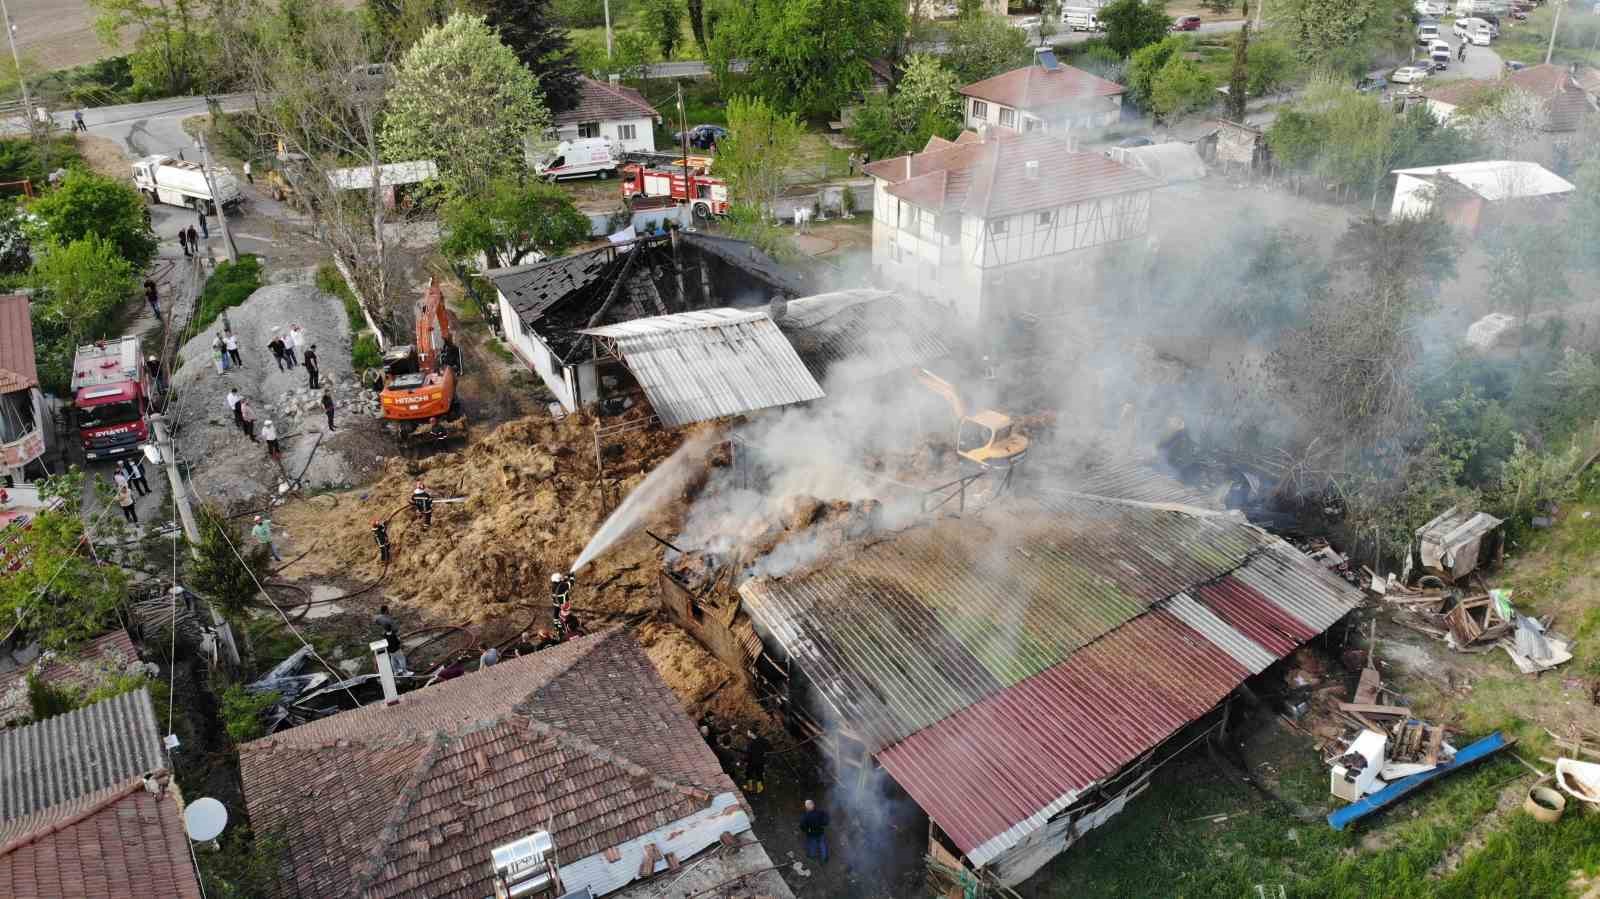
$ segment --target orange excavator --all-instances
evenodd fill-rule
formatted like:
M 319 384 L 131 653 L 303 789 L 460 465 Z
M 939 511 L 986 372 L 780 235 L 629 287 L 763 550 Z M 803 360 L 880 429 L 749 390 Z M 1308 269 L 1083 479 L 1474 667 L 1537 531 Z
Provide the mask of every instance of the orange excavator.
M 449 314 L 436 278 L 432 278 L 423 299 L 417 302 L 415 344 L 390 347 L 383 355 L 383 388 L 380 399 L 383 416 L 388 421 L 415 422 L 456 416 L 460 410 L 456 390 L 460 366 L 460 350 L 451 340 Z

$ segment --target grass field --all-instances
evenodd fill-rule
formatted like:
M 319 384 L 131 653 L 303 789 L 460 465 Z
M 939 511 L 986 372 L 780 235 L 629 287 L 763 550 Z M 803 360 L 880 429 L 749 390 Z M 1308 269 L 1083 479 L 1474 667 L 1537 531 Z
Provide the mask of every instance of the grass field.
M 1562 11 L 1559 30 L 1557 34 L 1552 62 L 1562 64 L 1574 62 L 1600 66 L 1600 17 L 1593 14 L 1589 3 L 1572 2 Z M 1543 63 L 1548 48 L 1555 11 L 1554 4 L 1548 3 L 1531 13 L 1528 21 L 1508 28 L 1503 22 L 1501 37 L 1494 42 L 1493 48 L 1503 59 L 1532 64 Z

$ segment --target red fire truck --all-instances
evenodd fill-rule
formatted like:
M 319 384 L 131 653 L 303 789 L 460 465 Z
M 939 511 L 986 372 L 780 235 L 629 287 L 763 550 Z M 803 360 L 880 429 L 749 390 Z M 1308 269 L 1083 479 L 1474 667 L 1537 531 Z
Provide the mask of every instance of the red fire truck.
M 629 201 L 642 197 L 670 197 L 680 203 L 690 202 L 693 215 L 697 218 L 704 219 L 727 214 L 728 209 L 728 196 L 726 182 L 708 175 L 691 165 L 686 176 L 683 168 L 661 168 L 630 164 L 621 168 L 622 196 Z
M 75 355 L 71 385 L 76 423 L 86 457 L 91 463 L 139 451 L 149 437 L 145 417 L 150 410 L 151 397 L 137 337 L 125 336 L 78 347 Z

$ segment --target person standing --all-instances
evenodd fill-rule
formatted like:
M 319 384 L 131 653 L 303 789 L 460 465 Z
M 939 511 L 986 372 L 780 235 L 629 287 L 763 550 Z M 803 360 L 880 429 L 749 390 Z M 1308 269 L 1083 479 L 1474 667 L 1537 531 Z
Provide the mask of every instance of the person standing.
M 291 369 L 295 367 L 298 363 L 297 351 L 299 347 L 299 343 L 298 326 L 292 326 L 284 338 L 285 356 Z
M 244 365 L 238 349 L 238 342 L 236 336 L 230 331 L 224 331 L 224 344 L 234 365 L 241 367 Z
M 304 352 L 301 360 L 307 372 L 309 389 L 319 389 L 320 371 L 318 358 L 315 345 L 310 345 Z
M 254 410 L 248 400 L 241 399 L 239 403 L 239 414 L 244 432 L 252 442 L 260 442 L 254 432 L 256 417 Z
M 321 404 L 324 410 L 327 420 L 329 433 L 336 432 L 334 421 L 335 404 L 330 391 L 323 389 L 321 399 Z
M 236 426 L 243 432 L 244 430 L 241 405 L 242 398 L 235 388 L 230 387 L 225 399 Z
M 145 295 L 154 315 L 159 319 L 161 315 L 159 303 L 158 290 L 156 283 L 151 279 L 146 279 L 144 283 Z
M 251 534 L 259 544 L 267 548 L 272 559 L 281 562 L 282 558 L 276 548 L 273 537 L 271 520 L 258 515 L 254 519 L 254 524 L 251 530 Z
M 143 462 L 140 456 L 136 455 L 126 459 L 129 480 L 132 485 L 137 488 L 141 495 L 148 495 L 151 491 L 146 478 Z
M 86 132 L 87 130 L 82 110 L 80 109 L 74 111 L 73 118 L 73 129 L 78 132 Z
M 178 238 L 183 252 L 186 257 L 192 256 L 188 239 L 188 232 L 181 228 L 178 232 Z
M 137 515 L 134 506 L 135 500 L 125 478 L 119 471 L 116 476 L 118 483 L 116 490 L 116 501 L 121 508 L 125 518 L 130 523 L 138 524 Z
M 275 329 L 273 336 L 267 345 L 280 371 L 284 371 L 287 367 L 285 363 L 285 344 L 282 338 L 277 334 Z
M 261 437 L 266 443 L 267 452 L 270 458 L 281 464 L 281 453 L 277 430 L 272 420 L 265 420 L 262 426 Z
M 242 170 L 248 184 L 254 185 L 252 167 L 250 160 L 245 160 L 243 163 Z
M 433 497 L 420 480 L 415 483 L 411 499 L 412 505 L 416 514 L 422 519 L 424 531 L 431 529 L 431 521 L 433 509 Z
M 208 240 L 209 238 L 209 229 L 205 212 L 201 209 L 197 209 L 197 222 L 199 226 L 201 235 Z M 193 230 L 191 226 L 191 240 L 193 240 Z
M 218 331 L 212 344 L 212 347 L 219 360 L 219 370 L 224 373 L 231 368 L 231 363 L 224 343 L 222 334 Z
M 386 649 L 397 672 L 404 672 L 409 670 L 406 663 L 403 651 L 403 645 L 398 634 L 398 628 L 396 620 L 391 616 L 387 605 L 381 605 L 379 612 L 374 621 L 386 643 Z
M 799 826 L 805 838 L 806 854 L 807 858 L 816 858 L 825 864 L 828 859 L 828 850 L 825 833 L 830 821 L 826 812 L 816 807 L 813 800 L 807 799 L 804 803 L 805 811 L 800 819 Z
M 765 760 L 770 748 L 770 743 L 762 735 L 750 728 L 747 732 L 748 742 L 745 751 L 744 766 L 745 770 L 744 785 L 745 792 L 764 793 L 764 772 Z
M 165 371 L 156 355 L 152 355 L 147 356 L 146 365 L 146 370 L 151 380 L 155 382 L 159 388 L 164 392 L 167 388 L 167 381 Z
M 196 256 L 200 255 L 200 244 L 199 246 L 200 235 L 192 225 L 186 230 L 188 241 Z
M 129 486 L 129 481 L 125 470 L 120 460 L 113 468 L 112 478 L 114 483 L 114 487 L 119 491 Z
M 375 519 L 372 523 L 372 532 L 380 553 L 380 561 L 387 565 L 391 559 L 391 548 L 386 525 L 380 520 Z M 381 611 L 386 611 L 386 606 Z

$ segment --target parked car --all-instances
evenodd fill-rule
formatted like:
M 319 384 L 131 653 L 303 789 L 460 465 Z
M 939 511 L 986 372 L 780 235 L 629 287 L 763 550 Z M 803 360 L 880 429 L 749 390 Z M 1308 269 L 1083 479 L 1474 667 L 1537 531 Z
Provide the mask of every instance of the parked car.
M 1396 69 L 1389 77 L 1390 82 L 1398 84 L 1413 84 L 1423 80 L 1428 76 L 1428 71 L 1424 66 L 1403 66 Z
M 673 141 L 675 146 L 681 146 L 686 140 L 689 146 L 700 149 L 709 149 L 715 144 L 726 138 L 729 132 L 725 127 L 709 124 L 698 124 L 689 129 L 685 139 L 685 132 L 680 131 L 673 134 Z
M 1369 92 L 1382 92 L 1387 90 L 1389 85 L 1388 81 L 1382 74 L 1371 76 L 1365 76 L 1360 79 L 1356 86 L 1357 90 L 1364 93 Z
M 1171 27 L 1171 31 L 1199 31 L 1202 19 L 1198 16 L 1190 15 L 1177 17 Z

